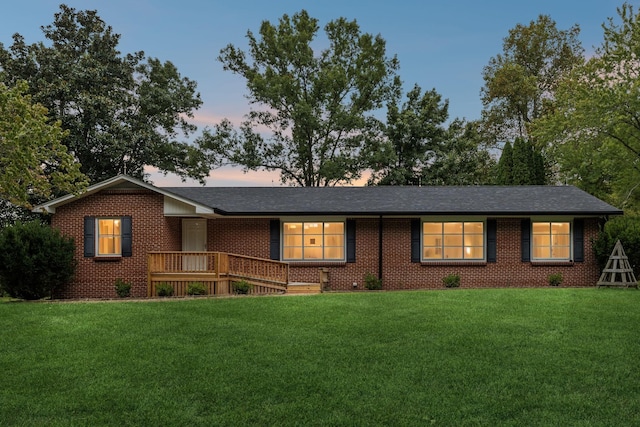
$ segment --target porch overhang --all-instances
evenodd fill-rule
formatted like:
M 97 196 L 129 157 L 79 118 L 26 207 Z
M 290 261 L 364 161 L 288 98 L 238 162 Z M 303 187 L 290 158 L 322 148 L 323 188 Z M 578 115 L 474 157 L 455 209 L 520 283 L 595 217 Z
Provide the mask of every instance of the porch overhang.
M 193 217 L 214 218 L 221 217 L 221 215 L 217 214 L 214 209 L 189 201 L 175 197 L 176 196 L 164 195 L 164 216 L 169 217 Z

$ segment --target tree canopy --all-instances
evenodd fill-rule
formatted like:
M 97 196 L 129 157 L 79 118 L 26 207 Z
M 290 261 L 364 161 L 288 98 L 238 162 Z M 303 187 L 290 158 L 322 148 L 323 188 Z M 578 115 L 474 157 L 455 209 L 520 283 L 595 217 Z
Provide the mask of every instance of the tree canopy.
M 491 169 L 495 165 L 482 136 L 477 122 L 469 122 L 456 118 L 447 125 L 448 113 L 448 100 L 443 101 L 441 95 L 434 89 L 423 93 L 417 83 L 412 90 L 407 93 L 407 99 L 400 107 L 398 96 L 387 104 L 387 121 L 382 126 L 383 139 L 372 152 L 371 165 L 372 173 L 368 183 L 379 185 L 469 185 L 486 184 L 491 182 Z
M 399 99 L 395 99 L 387 105 L 387 120 L 383 127 L 384 140 L 373 152 L 373 159 L 372 166 L 374 170 L 369 182 L 381 185 L 414 185 L 420 182 L 423 171 L 444 141 L 446 133 L 444 124 L 448 117 L 448 100 L 443 101 L 441 95 L 433 89 L 422 94 L 421 88 L 416 84 L 412 90 L 407 93 L 407 100 L 402 106 L 398 106 Z
M 433 153 L 433 157 L 427 166 L 422 170 L 421 183 L 427 185 L 485 185 L 493 183 L 493 171 L 495 167 L 495 161 L 490 152 L 491 145 L 487 144 L 478 121 L 467 121 L 460 119 L 454 119 L 449 125 L 442 143 L 437 147 L 437 151 Z
M 0 81 L 0 199 L 4 199 L 2 204 L 10 203 L 18 206 L 29 207 L 34 198 L 48 198 L 55 192 L 76 192 L 86 184 L 86 179 L 80 172 L 79 166 L 61 142 L 65 135 L 58 122 L 49 123 L 46 109 L 41 105 L 33 103 L 31 97 L 26 94 L 28 88 L 26 82 L 19 82 L 16 86 L 8 87 Z
M 81 170 L 94 182 L 125 172 L 143 179 L 145 166 L 153 166 L 164 172 L 173 172 L 180 176 L 203 180 L 209 172 L 205 157 L 191 144 L 176 140 L 180 134 L 186 137 L 196 130 L 187 120 L 202 103 L 194 81 L 182 76 L 171 62 L 165 62 L 152 58 L 146 59 L 143 52 L 122 55 L 117 48 L 120 37 L 98 15 L 96 11 L 79 11 L 62 4 L 52 24 L 41 27 L 48 44 L 41 42 L 28 45 L 20 34 L 13 35 L 13 44 L 7 49 L 0 43 L 0 67 L 8 84 L 13 85 L 20 80 L 28 81 L 30 93 L 34 101 L 46 107 L 52 122 L 59 121 L 66 133 L 61 141 L 81 164 Z
M 603 26 L 605 39 L 594 56 L 564 79 L 558 88 L 554 112 L 534 122 L 533 133 L 540 142 L 545 144 L 556 160 L 562 181 L 574 184 L 599 197 L 619 207 L 636 210 L 640 208 L 640 99 L 638 95 L 640 87 L 640 15 L 627 2 L 618 10 L 619 22 L 611 18 Z
M 237 131 L 228 119 L 216 125 L 214 129 L 205 132 L 199 142 L 209 153 L 216 165 L 231 164 L 242 166 L 246 170 L 262 170 L 279 171 L 282 183 L 302 186 L 325 186 L 351 182 L 359 178 L 367 167 L 367 154 L 370 143 L 380 136 L 380 123 L 372 114 L 398 91 L 400 83 L 396 73 L 398 63 L 395 57 L 388 58 L 383 37 L 361 32 L 358 23 L 341 18 L 331 21 L 324 27 L 327 47 L 317 51 L 312 47 L 319 30 L 318 21 L 303 10 L 291 16 L 283 15 L 275 25 L 267 21 L 262 22 L 258 35 L 248 30 L 247 35 L 249 46 L 247 53 L 231 44 L 222 49 L 218 58 L 226 69 L 246 79 L 249 100 L 256 108 L 251 110 Z
M 518 24 L 510 30 L 503 43 L 503 52 L 491 58 L 483 70 L 483 77 L 485 84 L 481 92 L 483 107 L 482 115 L 485 129 L 497 142 L 514 141 L 516 137 L 528 138 L 528 124 L 545 113 L 551 106 L 557 86 L 562 77 L 583 61 L 583 50 L 578 39 L 580 29 L 577 24 L 567 30 L 559 30 L 555 22 L 548 15 L 540 15 L 536 21 L 532 21 L 527 25 Z

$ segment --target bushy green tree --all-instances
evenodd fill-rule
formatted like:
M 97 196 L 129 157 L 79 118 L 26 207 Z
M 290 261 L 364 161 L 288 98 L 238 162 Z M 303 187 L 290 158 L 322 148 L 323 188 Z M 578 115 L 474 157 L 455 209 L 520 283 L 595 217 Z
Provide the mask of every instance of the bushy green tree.
M 41 42 L 28 45 L 20 34 L 14 34 L 12 45 L 8 49 L 0 43 L 0 68 L 8 84 L 15 85 L 20 79 L 29 83 L 29 93 L 34 101 L 46 107 L 53 122 L 59 121 L 63 130 L 67 131 L 62 141 L 81 165 L 81 170 L 93 183 L 122 173 L 144 178 L 144 166 L 154 166 L 163 171 L 201 180 L 208 175 L 209 167 L 203 154 L 191 143 L 178 141 L 180 134 L 187 136 L 195 131 L 195 126 L 186 121 L 201 104 L 195 82 L 181 76 L 176 67 L 171 63 L 152 58 L 146 59 L 143 52 L 122 55 L 118 48 L 120 37 L 98 15 L 96 11 L 79 11 L 62 4 L 52 24 L 41 27 L 49 45 Z
M 484 86 L 481 91 L 483 106 L 482 114 L 485 131 L 497 141 L 512 141 L 517 137 L 528 138 L 528 127 L 530 122 L 547 113 L 552 106 L 558 84 L 575 66 L 583 63 L 583 50 L 578 38 L 580 27 L 575 25 L 567 30 L 558 29 L 554 20 L 547 15 L 542 15 L 527 25 L 518 24 L 510 30 L 503 43 L 503 52 L 491 58 L 488 64 L 483 70 Z
M 474 121 L 468 122 L 464 120 L 456 119 L 449 124 L 442 142 L 438 145 L 430 161 L 422 170 L 421 183 L 425 185 L 483 185 L 493 183 L 493 173 L 495 166 L 495 161 L 489 151 L 489 146 L 485 143 L 485 139 L 480 131 L 478 122 Z
M 459 119 L 452 120 L 448 127 L 444 124 L 448 118 L 448 101 L 443 99 L 434 89 L 422 93 L 421 88 L 417 85 L 407 94 L 407 99 L 400 107 L 398 96 L 387 105 L 387 121 L 382 126 L 383 138 L 378 146 L 372 145 L 370 165 L 373 172 L 367 184 L 372 185 L 467 185 L 487 184 L 491 182 L 491 171 L 494 166 L 494 161 L 482 136 L 477 122 L 469 122 Z
M 371 141 L 378 137 L 379 124 L 373 113 L 399 91 L 400 82 L 395 73 L 398 68 L 396 57 L 388 58 L 383 37 L 360 32 L 358 23 L 341 18 L 329 22 L 324 28 L 327 40 L 325 49 L 315 51 L 313 45 L 319 29 L 318 22 L 304 10 L 291 16 L 284 15 L 276 25 L 266 21 L 262 23 L 258 35 L 248 30 L 247 35 L 249 47 L 246 52 L 230 44 L 222 50 L 218 58 L 226 69 L 246 79 L 249 100 L 256 108 L 250 112 L 238 131 L 229 120 L 222 121 L 211 131 L 205 132 L 199 142 L 207 149 L 217 165 L 232 164 L 241 166 L 246 170 L 267 170 L 280 172 L 281 182 L 299 186 L 326 186 L 350 182 L 361 177 L 362 173 L 368 166 L 366 152 Z
M 58 122 L 49 123 L 46 110 L 43 106 L 32 101 L 32 97 L 27 94 L 28 86 L 24 81 L 17 82 L 16 86 L 9 87 L 0 81 L 0 196 L 7 204 L 28 207 L 33 197 L 48 198 L 57 191 L 68 192 L 78 191 L 86 185 L 86 177 L 80 173 L 79 166 L 62 142 L 65 135 Z
M 636 211 L 640 210 L 640 106 L 640 29 L 640 13 L 627 2 L 618 11 L 618 19 L 611 18 L 604 25 L 604 40 L 594 56 L 564 79 L 557 89 L 554 112 L 533 122 L 533 134 L 538 142 L 543 143 L 557 164 L 561 180 L 575 185 L 618 207 Z
M 76 263 L 74 256 L 75 250 L 75 245 L 72 239 L 61 235 L 59 231 L 38 222 L 18 223 L 0 230 L 0 285 L 4 291 L 12 297 L 31 300 L 49 297 L 71 280 L 75 271 Z
M 446 130 L 444 123 L 448 117 L 448 100 L 443 101 L 441 96 L 433 89 L 422 94 L 421 88 L 416 84 L 412 90 L 407 93 L 407 100 L 400 106 L 397 97 L 387 105 L 387 120 L 383 127 L 384 140 L 372 153 L 374 158 L 372 162 L 373 172 L 369 184 L 386 185 L 417 185 L 424 169 L 436 154 L 440 145 L 445 140 Z

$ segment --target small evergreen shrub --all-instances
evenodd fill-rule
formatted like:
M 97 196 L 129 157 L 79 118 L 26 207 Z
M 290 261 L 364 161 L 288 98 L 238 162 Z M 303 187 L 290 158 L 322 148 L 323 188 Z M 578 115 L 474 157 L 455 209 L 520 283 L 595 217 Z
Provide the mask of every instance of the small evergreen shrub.
M 556 273 L 548 276 L 548 282 L 550 286 L 558 286 L 562 283 L 563 279 L 563 277 L 561 273 Z
M 156 295 L 162 297 L 168 297 L 173 296 L 174 292 L 174 289 L 172 285 L 165 282 L 162 282 L 156 286 Z
M 370 273 L 368 273 L 367 275 L 366 273 L 364 280 L 365 288 L 369 290 L 381 290 L 382 288 L 382 280 L 375 275 Z
M 131 283 L 127 282 L 120 278 L 118 278 L 115 282 L 115 288 L 116 292 L 119 297 L 124 298 L 129 297 L 132 285 Z
M 449 274 L 443 278 L 443 282 L 444 286 L 448 288 L 459 287 L 460 285 L 460 278 L 459 274 Z
M 36 221 L 25 223 L 19 222 L 0 230 L 0 285 L 10 297 L 23 299 L 34 300 L 52 296 L 60 288 L 71 281 L 75 272 L 76 265 L 75 256 L 75 245 L 73 239 L 62 235 L 59 231 L 41 223 Z
M 201 282 L 193 282 L 188 284 L 187 289 L 187 294 L 191 296 L 200 295 L 206 295 L 207 293 L 207 289 L 203 283 Z
M 240 280 L 242 281 L 237 281 L 232 283 L 232 289 L 234 294 L 247 294 L 253 289 L 253 285 L 245 280 Z

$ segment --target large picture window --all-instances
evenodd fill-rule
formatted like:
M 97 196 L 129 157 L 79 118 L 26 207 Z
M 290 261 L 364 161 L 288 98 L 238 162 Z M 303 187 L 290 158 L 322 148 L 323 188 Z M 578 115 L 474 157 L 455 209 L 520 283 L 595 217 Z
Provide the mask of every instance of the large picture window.
M 532 228 L 533 242 L 532 246 L 533 254 L 533 259 L 544 260 L 570 260 L 571 241 L 570 226 L 570 222 L 532 222 Z
M 121 255 L 121 250 L 122 246 L 121 241 L 122 237 L 121 230 L 121 219 L 117 218 L 103 219 L 97 219 L 97 233 L 98 237 L 97 242 L 97 256 L 117 256 Z
M 332 222 L 311 221 L 307 222 L 283 222 L 283 260 L 305 260 L 309 261 L 320 260 L 340 261 L 345 259 L 345 222 Z
M 422 258 L 427 261 L 432 260 L 483 260 L 485 256 L 484 240 L 484 222 L 478 221 L 471 222 L 422 222 Z

